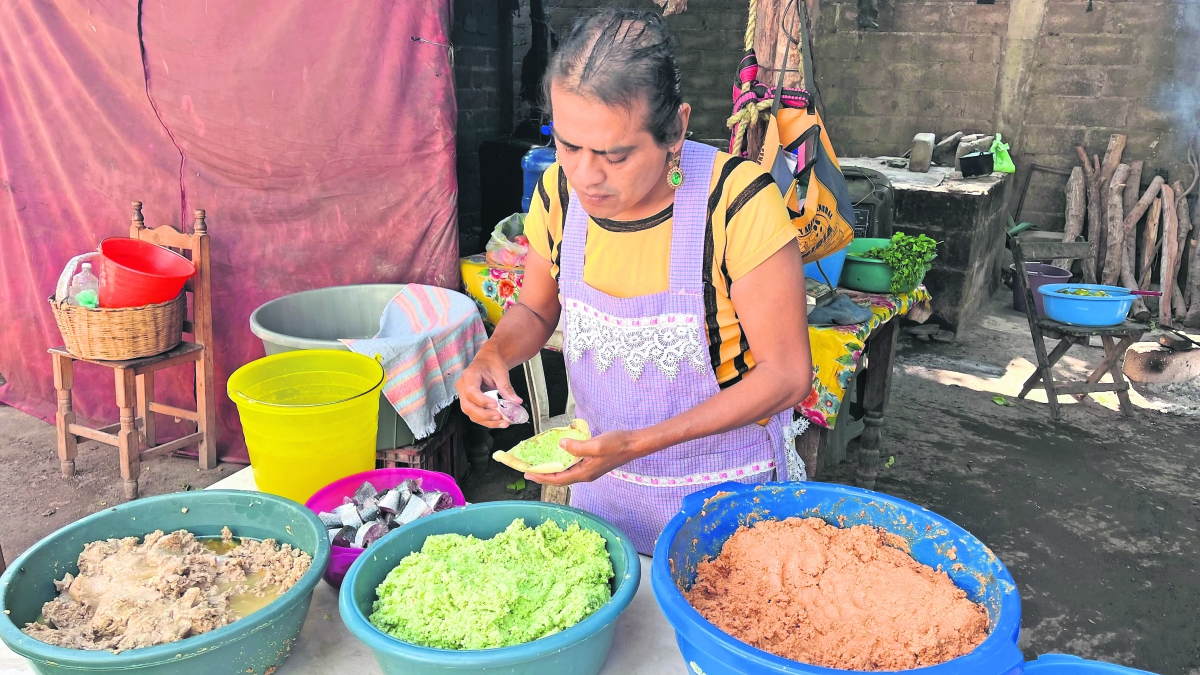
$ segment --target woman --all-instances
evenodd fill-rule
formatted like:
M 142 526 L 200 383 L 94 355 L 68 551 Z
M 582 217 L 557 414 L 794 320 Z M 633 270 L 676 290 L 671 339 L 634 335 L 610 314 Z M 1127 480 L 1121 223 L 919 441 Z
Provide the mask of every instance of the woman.
M 538 353 L 564 316 L 564 353 L 578 416 L 587 421 L 596 436 L 585 442 L 565 441 L 562 447 L 583 460 L 562 473 L 525 477 L 549 485 L 573 485 L 571 504 L 607 518 L 630 537 L 640 553 L 651 554 L 657 536 L 688 493 L 731 479 L 751 483 L 787 479 L 793 406 L 805 398 L 811 388 L 811 359 L 807 336 L 802 260 L 781 194 L 768 174 L 755 164 L 684 139 L 691 109 L 680 97 L 679 73 L 665 26 L 657 15 L 611 8 L 579 22 L 548 66 L 543 88 L 552 110 L 558 161 L 543 174 L 524 227 L 531 244 L 519 304 L 512 307 L 457 384 L 463 410 L 476 422 L 489 427 L 506 427 L 494 401 L 480 392 L 497 388 L 506 399 L 519 401 L 508 380 L 509 370 Z

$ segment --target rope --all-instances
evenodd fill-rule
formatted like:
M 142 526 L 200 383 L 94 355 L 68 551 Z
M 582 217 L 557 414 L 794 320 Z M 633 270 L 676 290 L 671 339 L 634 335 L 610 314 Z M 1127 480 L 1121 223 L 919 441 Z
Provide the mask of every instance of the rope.
M 773 88 L 757 81 L 758 65 L 753 46 L 754 35 L 757 22 L 757 0 L 749 0 L 748 22 L 744 40 L 745 51 L 732 91 L 734 113 L 726 121 L 727 128 L 731 129 L 730 154 L 740 156 L 746 147 L 749 130 L 761 122 L 769 119 L 777 98 L 780 106 L 790 108 L 803 108 L 809 106 L 809 96 L 803 89 L 787 88 L 779 86 Z
M 743 101 L 756 81 L 757 73 L 757 62 L 754 56 L 753 43 L 757 20 L 757 8 L 758 0 L 749 0 L 747 25 L 744 37 L 744 49 L 746 54 L 739 69 L 740 89 L 734 90 L 735 111 L 726 121 L 727 128 L 731 130 L 730 154 L 737 156 L 741 154 L 749 127 L 758 122 L 762 111 L 770 108 L 770 101 L 745 103 L 740 108 L 736 103 Z
M 749 0 L 748 20 L 744 40 L 744 50 L 748 52 L 753 50 L 753 40 L 756 27 L 757 17 L 757 4 L 758 0 Z
M 773 101 L 768 99 L 747 104 L 728 118 L 726 125 L 734 131 L 734 141 L 729 154 L 738 156 L 742 151 L 749 128 L 757 123 L 762 119 L 769 117 L 769 112 L 766 116 L 762 113 L 768 112 L 773 105 Z

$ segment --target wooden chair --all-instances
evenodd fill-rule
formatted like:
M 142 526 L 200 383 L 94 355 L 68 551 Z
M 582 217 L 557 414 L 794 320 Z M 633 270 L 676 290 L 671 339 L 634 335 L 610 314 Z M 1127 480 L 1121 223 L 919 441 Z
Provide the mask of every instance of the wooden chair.
M 564 414 L 552 418 L 549 414 L 549 399 L 541 356 L 540 352 L 524 364 L 524 369 L 532 412 L 531 419 L 535 435 L 551 428 L 569 426 L 574 419 L 575 409 L 575 402 L 568 383 L 568 396 Z M 541 501 L 566 505 L 570 503 L 570 487 L 542 485 Z M 560 331 L 556 331 L 545 347 L 561 351 L 562 339 Z
M 1093 245 L 1083 241 L 1059 243 L 1049 242 L 1021 242 L 1020 237 L 1009 237 L 1015 266 L 1014 289 L 1025 296 L 1025 308 L 1038 362 L 1038 369 L 1026 382 L 1017 398 L 1023 398 L 1035 387 L 1040 385 L 1046 392 L 1052 418 L 1058 420 L 1061 415 L 1057 396 L 1062 394 L 1075 395 L 1080 401 L 1089 393 L 1113 391 L 1117 394 L 1123 414 L 1130 416 L 1134 412 L 1128 395 L 1129 385 L 1122 373 L 1123 357 L 1128 348 L 1150 329 L 1148 325 L 1127 321 L 1114 327 L 1096 328 L 1068 325 L 1037 315 L 1033 294 L 1028 284 L 1025 263 L 1050 259 L 1083 260 L 1084 278 L 1085 283 L 1096 283 L 1094 265 L 1088 263 L 1096 259 Z M 1093 335 L 1100 337 L 1105 353 L 1104 359 L 1085 382 L 1054 382 L 1052 368 L 1074 344 L 1087 345 Z M 1053 350 L 1047 353 L 1045 337 L 1060 340 Z M 1105 372 L 1112 374 L 1113 383 L 1099 383 Z
M 78 441 L 81 437 L 119 448 L 125 495 L 129 499 L 137 499 L 141 459 L 172 452 L 194 445 L 198 447 L 200 468 L 211 469 L 217 465 L 216 447 L 217 429 L 213 354 L 212 301 L 208 234 L 203 210 L 196 210 L 192 234 L 183 233 L 170 226 L 146 228 L 141 210 L 142 202 L 134 201 L 130 237 L 170 248 L 190 259 L 196 267 L 196 274 L 186 283 L 185 292 L 190 294 L 191 320 L 184 320 L 183 332 L 193 337 L 163 354 L 124 361 L 107 361 L 75 358 L 62 346 L 50 349 L 58 404 L 57 421 L 58 452 L 63 476 L 74 475 Z M 73 366 L 76 360 L 114 369 L 117 404 L 120 410 L 120 423 L 96 429 L 77 424 L 72 407 Z M 196 409 L 192 411 L 154 401 L 154 380 L 157 370 L 194 363 Z M 157 444 L 154 413 L 162 414 L 196 423 L 196 431 L 174 441 Z

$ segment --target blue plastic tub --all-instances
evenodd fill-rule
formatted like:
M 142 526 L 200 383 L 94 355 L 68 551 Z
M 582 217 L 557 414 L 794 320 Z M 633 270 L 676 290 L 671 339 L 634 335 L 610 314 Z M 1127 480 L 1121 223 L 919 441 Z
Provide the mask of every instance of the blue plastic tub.
M 534 148 L 523 156 L 521 163 L 524 176 L 523 187 L 522 212 L 527 213 L 537 184 L 546 169 L 557 160 L 555 147 L 547 146 Z
M 983 543 L 953 523 L 922 507 L 880 493 L 839 485 L 819 483 L 773 483 L 757 486 L 727 483 L 684 497 L 682 509 L 666 526 L 656 545 L 652 568 L 652 587 L 659 605 L 676 632 L 678 643 L 690 671 L 699 675 L 785 674 L 845 675 L 847 671 L 813 666 L 778 657 L 735 639 L 704 619 L 685 599 L 680 589 L 692 587 L 699 562 L 718 555 L 726 540 L 741 526 L 761 518 L 818 517 L 838 526 L 873 525 L 902 536 L 909 542 L 913 558 L 929 566 L 941 567 L 972 600 L 985 604 L 991 624 L 991 635 L 972 652 L 945 663 L 909 671 L 923 675 L 1019 675 L 1025 664 L 1017 643 L 1020 620 L 1020 597 L 1012 578 L 1003 564 Z
M 384 675 L 420 675 L 504 673 L 508 675 L 595 675 L 602 667 L 609 651 L 619 615 L 630 605 L 640 583 L 640 560 L 630 541 L 607 521 L 581 510 L 544 502 L 505 501 L 479 504 L 445 511 L 418 520 L 385 536 L 355 561 L 343 580 L 339 596 L 340 615 L 350 632 L 373 651 Z M 385 634 L 367 621 L 376 597 L 376 588 L 405 555 L 420 550 L 429 535 L 453 533 L 491 539 L 517 518 L 523 518 L 530 528 L 552 519 L 565 528 L 575 522 L 604 536 L 614 571 L 612 598 L 607 604 L 571 628 L 522 645 L 483 650 L 449 650 L 412 645 Z
M 1154 675 L 1146 671 L 1138 670 L 1108 663 L 1085 660 L 1075 656 L 1056 654 L 1048 654 L 1026 664 L 1024 674 L 1030 675 Z
M 833 287 L 838 287 L 842 269 L 848 252 L 848 246 L 820 260 L 805 264 L 804 269 L 805 277 L 826 283 Z
M 1104 327 L 1120 325 L 1125 319 L 1136 297 L 1123 287 L 1094 284 L 1083 284 L 1061 283 L 1041 286 L 1037 290 L 1042 296 L 1047 317 L 1062 323 L 1087 327 Z M 1077 288 L 1106 291 L 1112 294 L 1106 297 L 1080 296 L 1063 294 L 1057 291 Z

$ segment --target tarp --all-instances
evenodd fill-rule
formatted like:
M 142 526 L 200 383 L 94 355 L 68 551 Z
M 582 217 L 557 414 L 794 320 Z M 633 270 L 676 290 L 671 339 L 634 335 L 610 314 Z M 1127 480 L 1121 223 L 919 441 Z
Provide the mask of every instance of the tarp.
M 216 366 L 222 458 L 245 458 L 236 409 L 225 393 L 226 379 L 237 367 L 264 354 L 261 343 L 249 332 L 249 314 L 265 301 L 300 290 L 352 283 L 411 282 L 458 287 L 454 130 L 456 125 L 448 0 L 342 0 L 338 2 L 215 0 L 6 0 L 0 4 L 0 373 L 8 382 L 0 390 L 0 401 L 52 422 L 56 406 L 48 348 L 63 343 L 47 302 L 66 260 L 111 236 L 128 236 L 132 200 L 144 201 L 147 226 L 191 224 L 191 209 L 206 209 L 212 244 Z M 77 363 L 74 411 L 91 424 L 118 420 L 111 370 Z M 179 405 L 188 401 L 195 385 L 186 368 L 158 375 L 159 398 Z

